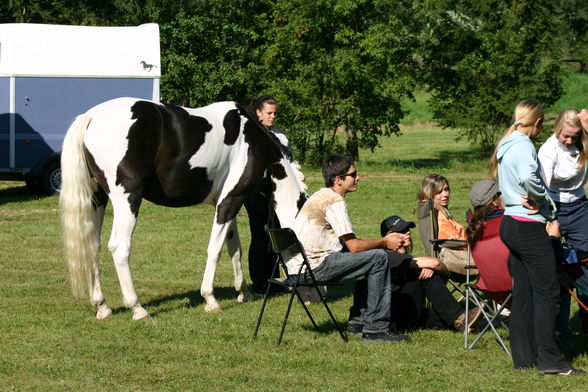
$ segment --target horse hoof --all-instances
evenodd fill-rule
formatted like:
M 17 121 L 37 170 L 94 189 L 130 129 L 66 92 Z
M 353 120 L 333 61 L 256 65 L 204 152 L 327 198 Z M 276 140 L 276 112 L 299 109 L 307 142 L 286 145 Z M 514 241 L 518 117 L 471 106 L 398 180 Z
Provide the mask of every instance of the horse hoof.
M 96 318 L 100 320 L 103 320 L 112 317 L 113 314 L 111 310 L 109 309 L 105 309 L 107 310 L 101 310 L 96 313 Z
M 221 305 L 215 304 L 217 305 L 212 305 L 206 304 L 204 310 L 205 308 L 205 312 L 210 313 L 220 313 L 222 310 L 220 306 Z
M 252 297 L 251 293 L 247 292 L 246 292 L 238 295 L 237 300 L 238 303 L 245 303 L 250 301 Z
M 144 308 L 139 305 L 136 306 L 132 308 L 133 312 L 133 320 L 136 321 L 147 321 L 151 320 L 151 318 Z

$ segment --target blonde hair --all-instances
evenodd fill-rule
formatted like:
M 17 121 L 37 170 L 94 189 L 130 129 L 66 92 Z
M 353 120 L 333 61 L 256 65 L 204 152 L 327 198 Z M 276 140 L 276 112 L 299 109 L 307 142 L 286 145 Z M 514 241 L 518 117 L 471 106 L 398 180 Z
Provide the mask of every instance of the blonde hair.
M 449 184 L 447 178 L 439 174 L 432 173 L 434 174 L 427 175 L 423 180 L 420 188 L 417 194 L 417 201 L 425 201 L 429 199 L 434 199 L 434 196 L 442 192 L 444 187 L 447 186 L 449 189 Z M 447 217 L 451 217 L 449 211 L 444 207 L 439 205 L 435 205 L 435 209 L 436 208 L 444 213 Z
M 497 180 L 498 172 L 497 150 L 501 143 L 511 135 L 517 128 L 519 126 L 525 127 L 532 126 L 536 123 L 538 119 L 544 119 L 544 113 L 540 103 L 532 99 L 526 99 L 519 102 L 515 108 L 512 123 L 497 144 L 494 152 L 488 165 L 488 171 L 493 180 Z
M 588 143 L 588 130 L 584 129 L 583 128 L 580 118 L 578 116 L 579 111 L 575 109 L 566 109 L 560 113 L 555 122 L 553 129 L 555 137 L 559 138 L 565 124 L 568 124 L 573 127 L 580 129 L 580 133 L 574 143 L 579 151 L 578 168 L 582 168 L 587 159 Z

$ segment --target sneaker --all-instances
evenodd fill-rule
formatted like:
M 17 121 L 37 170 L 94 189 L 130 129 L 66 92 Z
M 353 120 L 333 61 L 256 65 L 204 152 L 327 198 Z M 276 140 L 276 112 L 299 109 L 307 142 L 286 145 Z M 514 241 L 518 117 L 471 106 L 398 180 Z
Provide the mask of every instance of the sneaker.
M 474 308 L 469 310 L 467 320 L 468 318 L 468 323 L 467 328 L 470 333 L 472 325 L 478 320 L 483 310 L 478 306 Z M 464 311 L 454 322 L 454 326 L 457 330 L 461 332 L 465 332 L 466 324 L 465 326 L 466 315 Z
M 584 370 L 578 369 L 571 367 L 570 369 L 562 371 L 552 370 L 539 371 L 538 373 L 542 375 L 553 375 L 568 376 L 572 376 L 583 375 L 586 373 Z
M 263 298 L 267 291 L 268 285 L 267 283 L 265 284 L 252 284 L 250 287 L 250 291 L 253 296 L 259 298 Z M 284 293 L 284 289 L 280 286 L 276 285 L 270 285 L 270 289 L 269 296 L 282 294 Z
M 354 323 L 348 323 L 346 329 L 347 334 L 351 336 L 354 336 L 362 334 L 363 326 L 362 324 Z
M 362 342 L 365 343 L 379 342 L 386 343 L 401 343 L 410 341 L 410 337 L 406 335 L 395 335 L 388 331 L 383 331 L 381 332 L 364 332 L 362 335 Z

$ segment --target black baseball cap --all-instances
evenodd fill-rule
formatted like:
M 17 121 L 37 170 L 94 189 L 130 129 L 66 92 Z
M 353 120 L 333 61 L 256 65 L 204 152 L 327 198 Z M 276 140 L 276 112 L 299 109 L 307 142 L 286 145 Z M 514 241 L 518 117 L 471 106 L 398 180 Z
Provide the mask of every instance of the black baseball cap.
M 392 232 L 405 232 L 407 229 L 416 227 L 415 222 L 408 222 L 404 220 L 398 216 L 390 216 L 381 222 L 380 228 L 381 236 L 384 237 L 387 233 Z

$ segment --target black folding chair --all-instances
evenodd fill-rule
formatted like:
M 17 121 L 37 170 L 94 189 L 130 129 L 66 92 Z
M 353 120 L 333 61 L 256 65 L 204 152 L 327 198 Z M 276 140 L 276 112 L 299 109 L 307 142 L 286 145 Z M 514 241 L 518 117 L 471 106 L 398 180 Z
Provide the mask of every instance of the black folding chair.
M 277 344 L 281 343 L 288 319 L 294 297 L 296 296 L 316 329 L 319 329 L 308 308 L 304 301 L 298 292 L 297 287 L 314 287 L 320 298 L 332 321 L 335 325 L 342 339 L 347 342 L 348 338 L 341 327 L 337 322 L 326 302 L 325 296 L 320 291 L 319 286 L 330 286 L 338 284 L 338 282 L 326 281 L 328 282 L 317 281 L 311 269 L 304 249 L 293 230 L 289 228 L 282 228 L 276 229 L 266 226 L 266 230 L 268 234 L 273 251 L 279 255 L 273 269 L 272 277 L 274 276 L 280 264 L 286 276 L 285 278 L 272 278 L 268 279 L 268 287 L 263 302 L 253 337 L 256 340 L 269 295 L 271 285 L 277 285 L 288 288 L 290 292 L 290 296 L 287 309 L 282 324 Z M 295 276 L 289 274 L 286 266 L 286 262 L 291 257 L 301 253 L 303 261 L 297 275 Z M 300 280 L 300 277 L 305 271 L 310 279 L 310 284 Z

